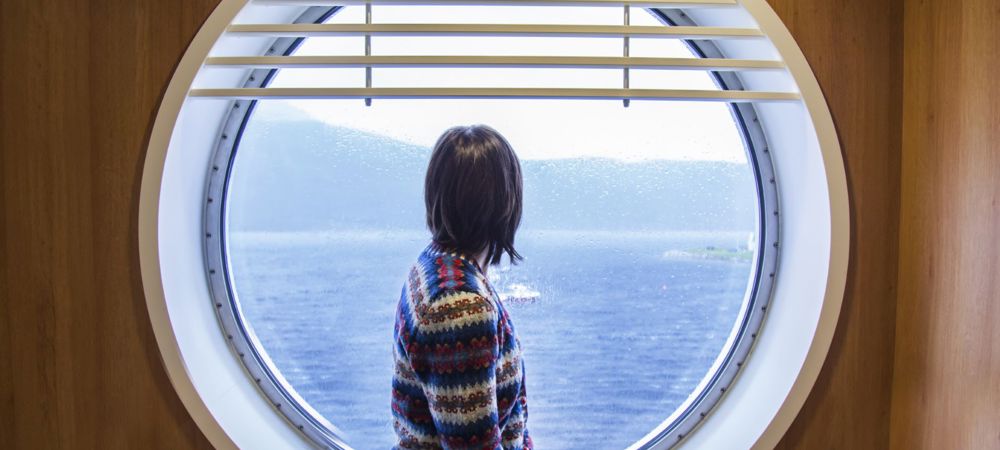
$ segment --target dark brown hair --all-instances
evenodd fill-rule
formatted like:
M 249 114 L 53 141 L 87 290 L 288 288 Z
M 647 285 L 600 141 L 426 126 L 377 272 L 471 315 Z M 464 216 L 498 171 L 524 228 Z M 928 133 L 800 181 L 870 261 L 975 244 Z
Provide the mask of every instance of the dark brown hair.
M 492 128 L 484 125 L 454 127 L 445 131 L 435 144 L 425 177 L 425 192 L 426 220 L 434 241 L 438 246 L 454 249 L 472 256 L 486 249 L 486 264 L 492 265 L 498 264 L 503 253 L 508 253 L 513 264 L 524 258 L 514 249 L 514 237 L 521 220 L 522 204 L 522 178 L 519 160 L 505 138 Z

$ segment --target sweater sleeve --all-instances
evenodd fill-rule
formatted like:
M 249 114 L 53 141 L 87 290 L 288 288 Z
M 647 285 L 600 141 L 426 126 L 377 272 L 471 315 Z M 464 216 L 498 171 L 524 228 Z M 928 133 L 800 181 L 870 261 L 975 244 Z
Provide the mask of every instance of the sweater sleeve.
M 463 450 L 468 449 L 500 449 L 495 371 L 499 353 L 498 328 L 498 312 L 490 300 L 474 292 L 448 292 L 431 302 L 417 314 L 418 323 L 407 351 L 414 371 L 421 382 L 441 445 L 445 449 Z

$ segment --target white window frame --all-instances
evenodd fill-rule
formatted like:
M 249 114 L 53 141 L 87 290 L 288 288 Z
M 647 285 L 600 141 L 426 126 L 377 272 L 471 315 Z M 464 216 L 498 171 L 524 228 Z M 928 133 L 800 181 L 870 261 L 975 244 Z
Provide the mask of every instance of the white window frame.
M 816 378 L 832 339 L 843 294 L 849 238 L 847 191 L 839 145 L 827 107 L 815 79 L 788 32 L 763 0 L 740 0 L 738 9 L 700 9 L 687 12 L 691 19 L 702 25 L 731 26 L 742 21 L 760 27 L 789 68 L 789 79 L 746 74 L 741 79 L 748 88 L 763 90 L 799 89 L 802 102 L 754 105 L 762 123 L 782 124 L 764 129 L 776 171 L 783 185 L 795 188 L 778 190 L 778 203 L 782 204 L 780 258 L 766 332 L 759 336 L 735 383 L 725 383 L 725 397 L 693 433 L 683 432 L 683 448 L 741 448 L 774 446 L 798 412 Z M 233 103 L 187 97 L 209 49 L 222 45 L 257 47 L 267 51 L 269 40 L 219 41 L 219 37 L 236 16 L 294 19 L 304 12 L 301 7 L 247 6 L 245 0 L 223 0 L 193 41 L 170 82 L 153 129 L 144 169 L 140 207 L 140 256 L 148 308 L 167 371 L 184 404 L 209 439 L 219 448 L 310 447 L 311 441 L 281 418 L 274 403 L 257 388 L 255 378 L 240 363 L 240 351 L 230 346 L 226 334 L 220 332 L 211 295 L 210 270 L 205 263 L 205 189 L 196 175 L 213 166 L 212 153 L 220 135 L 217 124 L 230 115 Z M 733 58 L 760 58 L 761 47 L 735 42 L 718 42 L 719 50 Z M 654 448 L 666 448 L 677 441 L 663 442 Z

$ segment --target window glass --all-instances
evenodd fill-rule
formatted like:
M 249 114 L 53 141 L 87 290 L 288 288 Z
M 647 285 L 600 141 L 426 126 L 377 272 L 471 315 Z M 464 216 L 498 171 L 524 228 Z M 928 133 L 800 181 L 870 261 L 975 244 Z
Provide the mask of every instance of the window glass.
M 485 123 L 504 133 L 520 156 L 524 174 L 524 218 L 516 241 L 524 263 L 490 268 L 489 273 L 508 306 L 524 349 L 530 410 L 529 427 L 538 449 L 623 448 L 642 438 L 688 401 L 715 370 L 744 312 L 757 249 L 757 187 L 740 132 L 726 103 L 633 101 L 627 109 L 620 101 L 548 100 L 375 100 L 369 108 L 360 100 L 258 100 L 241 136 L 229 175 L 225 216 L 227 259 L 232 292 L 250 332 L 276 372 L 351 445 L 360 449 L 385 449 L 394 443 L 390 409 L 393 316 L 407 269 L 430 238 L 424 224 L 423 179 L 431 147 L 440 133 L 452 125 Z M 494 86 L 622 87 L 621 70 L 437 69 L 374 69 L 374 86 Z M 538 8 L 488 7 L 374 7 L 375 22 L 622 23 L 621 8 L 559 8 L 560 15 L 538 13 Z M 373 37 L 373 54 L 568 54 L 622 53 L 621 39 L 578 39 L 557 44 L 542 39 L 462 41 L 444 38 L 408 39 Z M 270 85 L 289 87 L 323 80 L 331 86 L 364 86 L 364 69 L 292 70 L 279 71 Z M 709 73 L 698 71 L 644 71 L 640 87 L 717 89 Z M 296 54 L 358 54 L 364 51 L 360 38 L 314 38 L 305 40 Z M 642 56 L 695 57 L 680 40 L 656 40 L 641 44 Z M 363 7 L 345 7 L 330 21 L 363 22 Z M 635 8 L 632 24 L 661 24 L 651 14 Z

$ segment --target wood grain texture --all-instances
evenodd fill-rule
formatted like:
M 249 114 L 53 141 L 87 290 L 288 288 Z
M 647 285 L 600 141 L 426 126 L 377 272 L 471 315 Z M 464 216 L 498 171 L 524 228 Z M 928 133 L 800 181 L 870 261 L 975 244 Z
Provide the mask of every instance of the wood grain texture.
M 816 1 L 812 0 L 768 0 L 792 33 L 810 64 L 826 97 L 838 130 L 846 166 L 851 205 L 851 252 L 845 297 L 839 322 L 829 354 L 815 386 L 800 413 L 778 446 L 782 449 L 880 449 L 888 447 L 896 288 L 899 176 L 901 113 L 901 63 L 902 3 L 898 0 L 871 1 L 867 0 Z
M 3 184 L 0 260 L 0 343 L 4 361 L 0 368 L 0 447 L 20 449 L 92 448 L 210 448 L 185 411 L 165 375 L 152 334 L 139 281 L 135 224 L 140 170 L 153 111 L 184 48 L 215 5 L 215 0 L 153 1 L 56 1 L 4 0 L 0 2 L 2 135 L 1 178 Z
M 936 1 L 905 0 L 904 107 L 899 285 L 891 438 L 893 449 L 1000 449 L 1000 243 L 1000 84 L 996 83 L 1000 62 L 1000 2 L 993 0 Z

